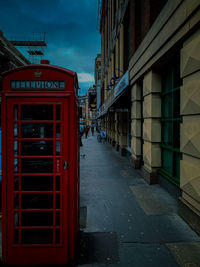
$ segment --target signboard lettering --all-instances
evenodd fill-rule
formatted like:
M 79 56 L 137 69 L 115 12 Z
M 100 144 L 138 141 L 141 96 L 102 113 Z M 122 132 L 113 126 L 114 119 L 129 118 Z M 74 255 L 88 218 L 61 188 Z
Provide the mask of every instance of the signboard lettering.
M 11 81 L 11 88 L 16 89 L 64 89 L 65 87 L 65 81 L 56 81 L 52 80 L 44 81 L 29 81 L 21 80 L 17 81 L 17 80 L 15 81 Z

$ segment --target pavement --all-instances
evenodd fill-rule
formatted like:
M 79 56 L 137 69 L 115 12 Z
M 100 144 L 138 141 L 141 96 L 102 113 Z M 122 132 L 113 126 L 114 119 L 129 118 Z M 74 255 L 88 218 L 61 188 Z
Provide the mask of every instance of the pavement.
M 90 135 L 87 139 L 83 138 L 83 145 L 80 151 L 80 194 L 81 216 L 81 226 L 82 234 L 81 241 L 82 247 L 80 253 L 79 266 L 86 267 L 120 266 L 125 267 L 175 267 L 179 266 L 184 267 L 200 267 L 200 237 L 181 219 L 177 213 L 177 200 L 171 196 L 168 192 L 158 185 L 148 185 L 142 177 L 140 171 L 133 169 L 127 157 L 122 157 L 109 143 L 105 142 L 98 143 L 96 133 L 94 137 Z

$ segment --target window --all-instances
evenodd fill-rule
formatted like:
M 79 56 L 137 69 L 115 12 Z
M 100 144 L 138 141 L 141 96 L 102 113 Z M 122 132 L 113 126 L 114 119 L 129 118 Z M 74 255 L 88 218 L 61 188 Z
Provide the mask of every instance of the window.
M 162 95 L 161 93 L 162 101 L 162 116 L 161 120 L 162 130 L 162 140 L 161 144 L 162 154 L 162 166 L 159 172 L 163 176 L 171 182 L 179 186 L 180 184 L 180 162 L 181 158 L 180 145 L 180 124 L 182 120 L 180 113 L 180 86 L 181 86 L 179 57 L 176 62 L 166 68 L 163 73 L 162 78 Z

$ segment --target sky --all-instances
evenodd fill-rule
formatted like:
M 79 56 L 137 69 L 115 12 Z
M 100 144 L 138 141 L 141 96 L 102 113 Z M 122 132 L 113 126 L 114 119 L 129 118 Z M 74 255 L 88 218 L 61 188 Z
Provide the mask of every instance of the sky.
M 100 35 L 97 29 L 98 0 L 0 0 L 0 29 L 8 40 L 21 40 L 41 37 L 41 33 L 46 33 L 47 48 L 44 51 L 44 59 L 50 60 L 50 64 L 66 68 L 71 70 L 77 72 L 79 81 L 79 94 L 83 96 L 94 83 L 94 69 L 95 59 L 98 53 L 100 53 Z M 25 50 L 19 50 L 25 53 Z

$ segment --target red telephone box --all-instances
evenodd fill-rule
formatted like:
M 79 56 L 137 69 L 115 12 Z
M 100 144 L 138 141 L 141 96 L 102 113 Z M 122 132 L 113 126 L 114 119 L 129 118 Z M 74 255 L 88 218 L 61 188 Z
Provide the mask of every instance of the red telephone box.
M 57 265 L 66 264 L 75 258 L 75 251 L 79 227 L 79 128 L 77 96 L 78 82 L 76 73 L 66 69 L 44 64 L 39 64 L 16 68 L 3 74 L 2 109 L 2 185 L 2 256 L 3 262 L 9 265 Z

